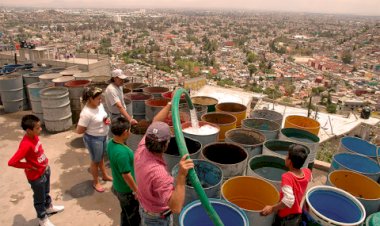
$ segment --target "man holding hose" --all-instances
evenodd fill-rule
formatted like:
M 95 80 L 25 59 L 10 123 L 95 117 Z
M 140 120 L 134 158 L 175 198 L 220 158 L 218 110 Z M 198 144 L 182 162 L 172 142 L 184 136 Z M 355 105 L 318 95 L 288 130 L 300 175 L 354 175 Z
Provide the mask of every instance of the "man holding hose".
M 162 225 L 169 226 L 173 224 L 172 213 L 180 213 L 184 203 L 185 193 L 186 177 L 189 169 L 193 168 L 194 164 L 191 159 L 187 159 L 188 155 L 183 156 L 179 163 L 179 172 L 174 186 L 174 179 L 166 169 L 166 164 L 163 158 L 163 153 L 167 150 L 171 137 L 170 128 L 167 124 L 163 122 L 167 117 L 171 106 L 169 102 L 155 117 L 152 124 L 149 126 L 145 135 L 139 144 L 135 154 L 135 171 L 136 181 L 138 185 L 138 195 L 140 203 L 140 213 L 142 220 L 142 225 L 152 226 L 155 225 Z

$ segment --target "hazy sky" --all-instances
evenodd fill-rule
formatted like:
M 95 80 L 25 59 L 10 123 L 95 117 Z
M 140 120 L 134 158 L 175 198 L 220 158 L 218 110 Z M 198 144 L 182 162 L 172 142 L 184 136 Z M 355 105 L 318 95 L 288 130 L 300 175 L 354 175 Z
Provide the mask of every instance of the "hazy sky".
M 0 0 L 0 6 L 14 6 L 18 7 L 22 6 L 29 7 L 42 7 L 55 8 L 53 7 L 76 8 L 80 7 L 87 8 L 134 8 L 138 7 L 145 8 L 201 8 L 208 9 L 212 8 L 225 9 L 251 9 L 264 10 L 287 11 L 315 12 L 332 13 L 356 14 L 365 15 L 373 15 L 380 16 L 380 0 Z

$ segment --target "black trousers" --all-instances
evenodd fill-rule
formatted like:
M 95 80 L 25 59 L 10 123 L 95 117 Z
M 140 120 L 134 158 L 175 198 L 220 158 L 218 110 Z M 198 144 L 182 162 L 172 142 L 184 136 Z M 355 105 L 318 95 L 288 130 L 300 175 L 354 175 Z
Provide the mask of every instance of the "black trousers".
M 33 191 L 33 194 L 34 206 L 36 210 L 38 218 L 43 219 L 47 216 L 46 209 L 50 206 L 52 201 L 50 195 L 49 196 L 50 190 L 50 176 L 51 172 L 49 167 L 48 165 L 44 173 L 37 179 L 29 182 Z
M 116 191 L 112 186 L 112 191 L 114 195 L 118 198 L 120 205 L 121 209 L 122 209 L 120 217 L 120 225 L 123 226 L 136 226 L 140 225 L 141 217 L 140 219 L 139 208 L 139 204 L 137 200 L 135 200 L 134 195 L 131 193 L 123 193 Z

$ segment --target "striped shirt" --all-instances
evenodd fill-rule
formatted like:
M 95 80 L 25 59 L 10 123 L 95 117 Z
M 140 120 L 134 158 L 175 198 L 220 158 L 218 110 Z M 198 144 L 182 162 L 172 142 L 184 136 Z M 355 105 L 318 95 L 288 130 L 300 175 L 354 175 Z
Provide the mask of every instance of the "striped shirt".
M 144 210 L 150 212 L 156 213 L 160 213 L 164 211 L 169 209 L 169 201 L 174 190 L 174 179 L 169 173 L 166 168 L 166 164 L 163 158 L 159 156 L 155 155 L 148 150 L 145 145 L 145 135 L 139 144 L 135 154 L 134 161 L 134 165 L 136 181 L 138 186 L 138 194 L 140 203 Z

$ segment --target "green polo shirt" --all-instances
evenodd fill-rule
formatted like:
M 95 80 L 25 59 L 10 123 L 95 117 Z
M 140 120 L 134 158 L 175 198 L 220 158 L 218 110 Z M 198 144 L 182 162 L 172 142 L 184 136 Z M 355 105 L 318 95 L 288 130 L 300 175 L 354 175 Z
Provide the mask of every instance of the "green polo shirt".
M 112 138 L 108 143 L 107 148 L 108 157 L 109 157 L 113 180 L 113 186 L 116 191 L 123 193 L 128 193 L 132 192 L 131 188 L 127 184 L 121 174 L 126 174 L 131 173 L 133 178 L 135 179 L 134 170 L 133 168 L 134 164 L 134 156 L 133 152 L 130 148 L 123 144 L 116 143 Z

